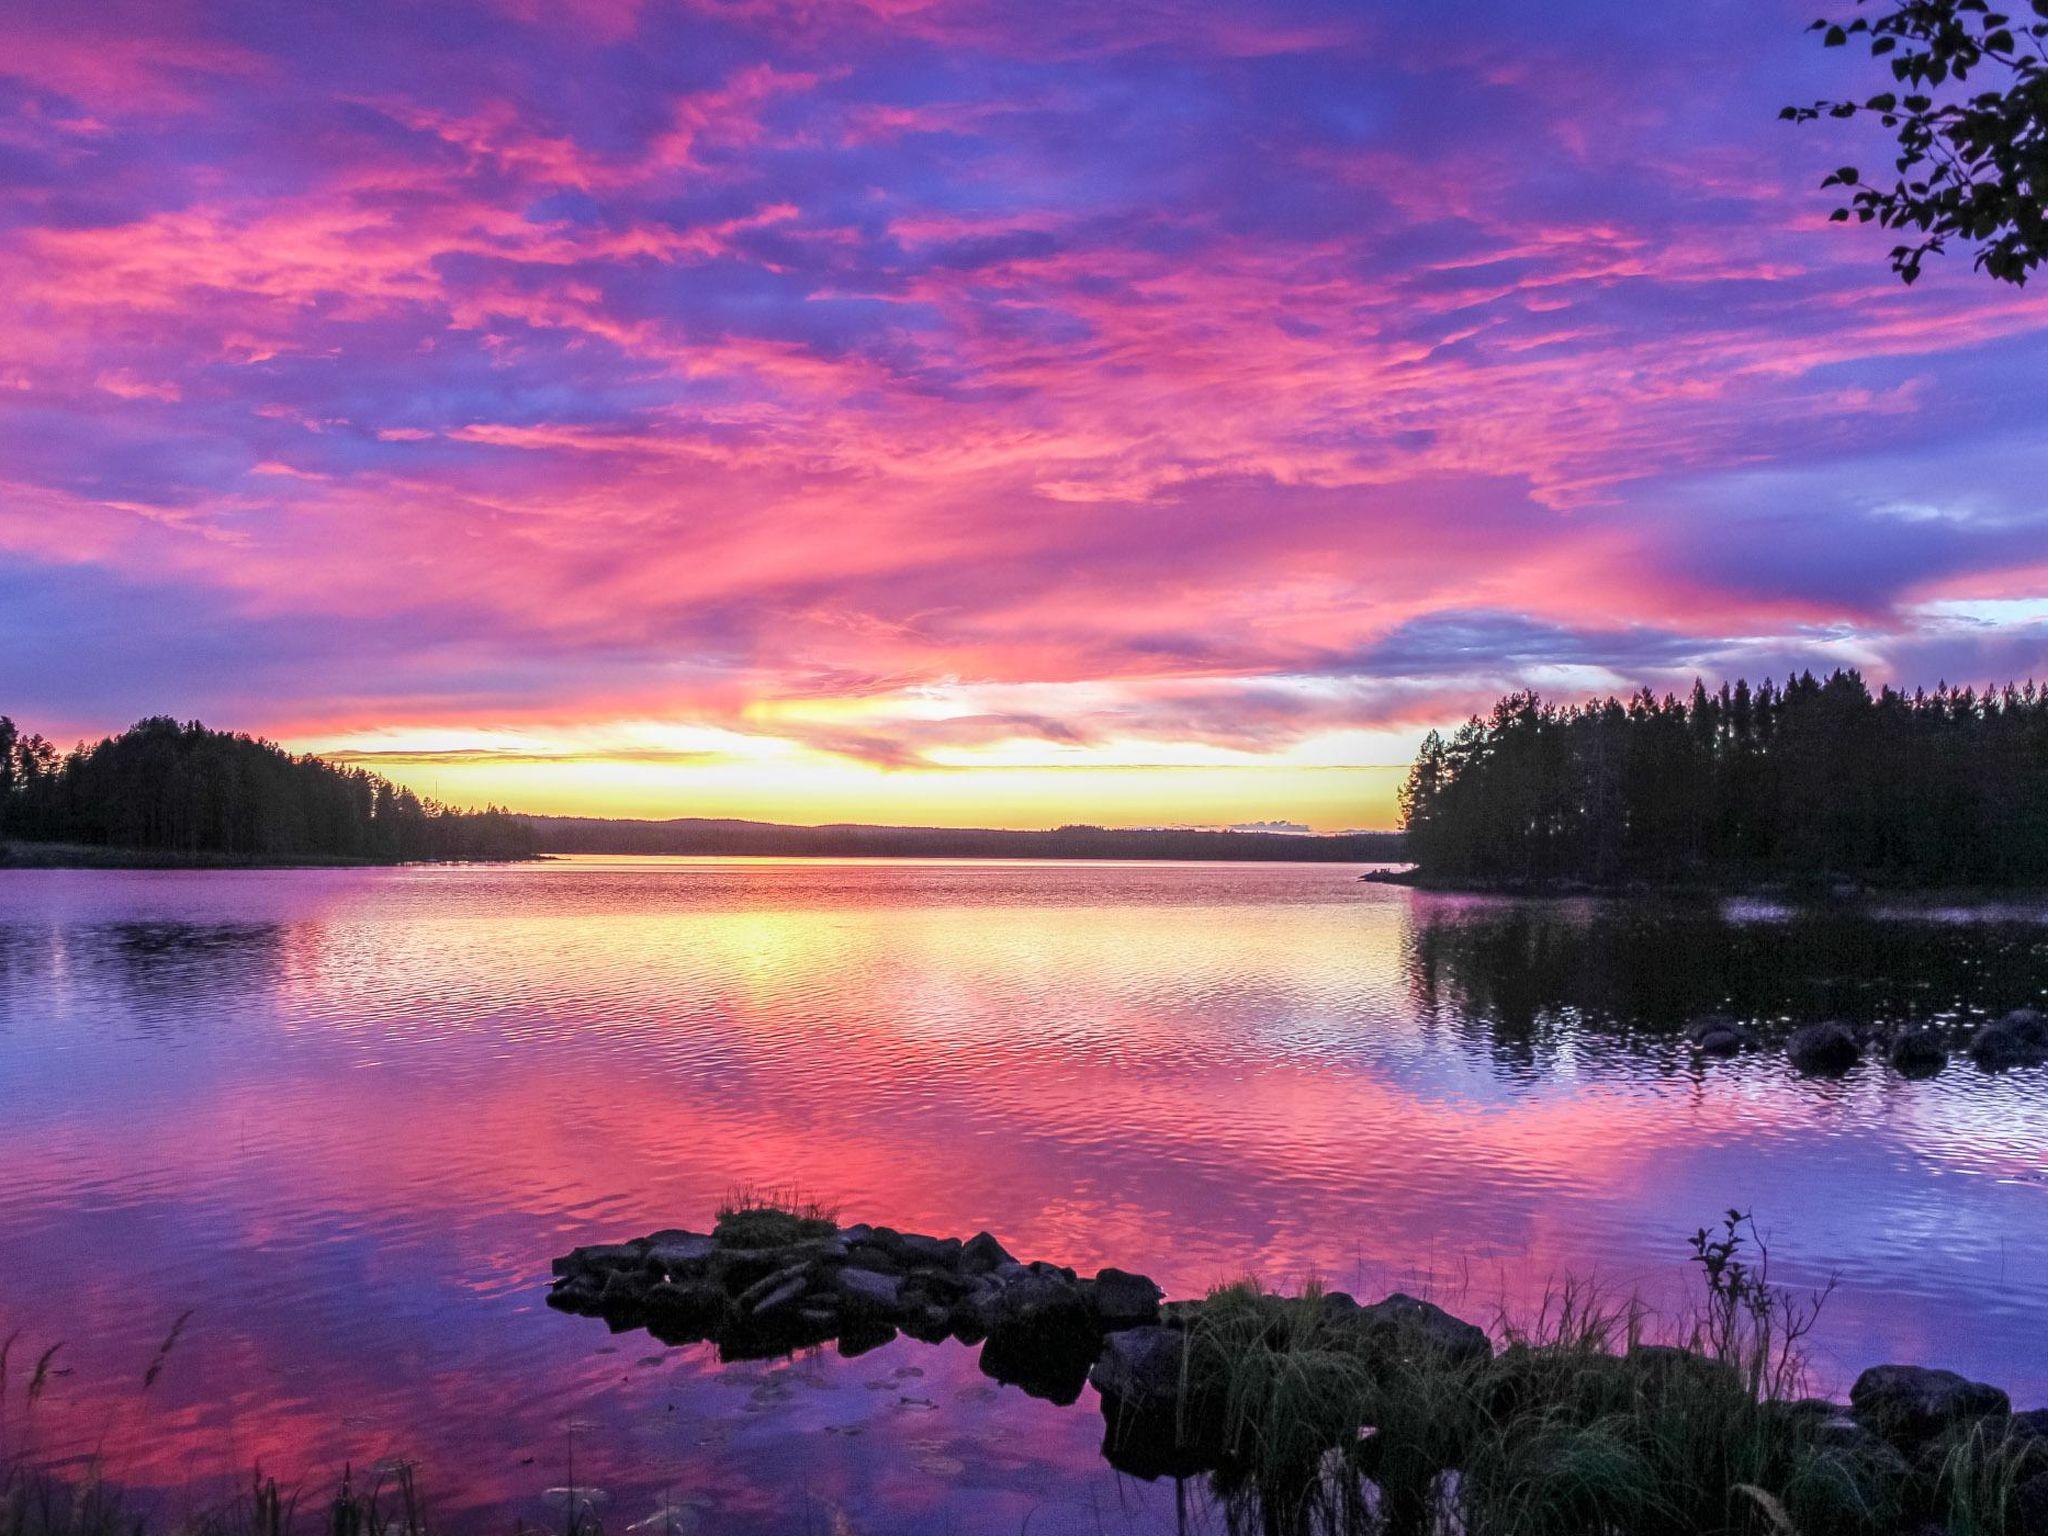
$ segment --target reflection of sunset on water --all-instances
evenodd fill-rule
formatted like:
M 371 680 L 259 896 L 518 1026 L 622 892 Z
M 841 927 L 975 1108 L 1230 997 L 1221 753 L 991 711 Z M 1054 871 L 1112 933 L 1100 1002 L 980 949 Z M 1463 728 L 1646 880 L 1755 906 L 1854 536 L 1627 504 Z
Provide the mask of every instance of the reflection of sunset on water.
M 9 1015 L 0 1052 L 10 1091 L 0 1235 L 30 1262 L 0 1271 L 0 1315 L 33 1351 L 67 1341 L 34 1431 L 52 1451 L 104 1445 L 123 1475 L 165 1487 L 251 1463 L 316 1474 L 402 1452 L 455 1507 L 531 1507 L 560 1474 L 570 1419 L 588 1420 L 582 1464 L 642 1500 L 671 1477 L 737 1518 L 773 1523 L 795 1485 L 828 1502 L 942 1519 L 978 1498 L 1010 1524 L 1036 1500 L 1132 1499 L 1126 1524 L 1159 1516 L 1157 1490 L 1119 1491 L 1094 1454 L 1100 1422 L 992 1389 L 965 1350 L 898 1343 L 859 1361 L 733 1368 L 544 1310 L 546 1260 L 577 1240 L 702 1221 L 736 1184 L 801 1185 L 858 1216 L 941 1233 L 993 1228 L 1018 1252 L 1144 1269 L 1180 1295 L 1243 1272 L 1460 1295 L 1475 1314 L 1527 1305 L 1568 1269 L 1673 1304 L 1688 1230 L 1732 1203 L 1758 1210 L 1788 1281 L 1843 1280 L 1815 1342 L 1829 1386 L 1877 1357 L 1923 1359 L 2004 1381 L 2023 1402 L 2048 1394 L 2048 1367 L 2018 1346 L 2048 1305 L 2043 1279 L 2008 1263 L 2005 1247 L 2048 1231 L 2048 1115 L 2035 1080 L 1958 1070 L 1917 1085 L 1866 1070 L 1837 1085 L 1797 1082 L 1768 1054 L 1701 1068 L 1669 1033 L 1693 965 L 1781 939 L 1684 918 L 1629 938 L 1562 910 L 1534 929 L 1503 929 L 1506 909 L 1361 884 L 1344 868 L 564 862 L 522 869 L 18 877 L 0 892 L 0 976 L 38 1007 Z M 1967 1006 L 2016 975 L 2042 928 L 1948 929 L 1956 969 L 1910 979 Z M 140 1373 L 174 1317 L 195 1317 L 146 1401 Z M 1552 956 L 1504 981 L 1498 954 Z M 966 1460 L 951 1487 L 916 1468 Z

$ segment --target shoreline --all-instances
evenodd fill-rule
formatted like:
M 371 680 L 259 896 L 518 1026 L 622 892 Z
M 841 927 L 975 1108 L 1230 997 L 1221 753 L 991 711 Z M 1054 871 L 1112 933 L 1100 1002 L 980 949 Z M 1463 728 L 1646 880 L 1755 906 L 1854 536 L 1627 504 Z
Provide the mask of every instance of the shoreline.
M 1487 879 L 1435 876 L 1414 868 L 1368 871 L 1357 876 L 1360 882 L 1403 887 L 1437 894 L 1497 896 L 1532 900 L 1653 898 L 1779 902 L 1809 905 L 1848 905 L 1892 901 L 1931 906 L 1987 904 L 2048 899 L 2048 884 L 2000 886 L 1893 886 L 1846 879 L 1714 880 L 1658 881 L 1641 879 L 1598 881 L 1569 877 L 1534 879 Z
M 88 844 L 0 841 L 0 870 L 205 870 L 238 871 L 311 868 L 391 868 L 429 864 L 502 864 L 539 862 L 545 855 L 497 858 L 383 860 L 332 855 L 308 855 L 273 857 L 237 854 L 218 850 L 161 850 L 122 848 Z

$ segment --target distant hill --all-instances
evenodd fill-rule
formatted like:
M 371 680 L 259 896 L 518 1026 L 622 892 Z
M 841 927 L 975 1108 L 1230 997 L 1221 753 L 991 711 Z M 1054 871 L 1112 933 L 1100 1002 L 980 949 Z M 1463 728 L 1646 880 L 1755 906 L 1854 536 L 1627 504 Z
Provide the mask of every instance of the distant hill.
M 535 831 L 540 852 L 741 856 L 1233 860 L 1256 861 L 1381 862 L 1402 860 L 1404 839 L 1396 832 L 1309 835 L 1239 831 L 1108 829 L 1090 826 L 1067 826 L 1051 830 L 966 829 L 840 824 L 805 826 L 727 819 L 620 820 L 597 818 L 533 816 L 523 818 Z

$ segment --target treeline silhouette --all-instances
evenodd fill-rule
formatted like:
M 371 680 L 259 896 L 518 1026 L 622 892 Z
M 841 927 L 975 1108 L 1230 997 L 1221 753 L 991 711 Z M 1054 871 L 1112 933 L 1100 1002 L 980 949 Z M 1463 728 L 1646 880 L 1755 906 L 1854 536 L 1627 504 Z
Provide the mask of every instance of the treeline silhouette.
M 1526 692 L 1510 695 L 1445 739 L 1434 731 L 1426 738 L 1400 796 L 1411 856 L 1425 879 L 1453 883 L 1840 880 L 1899 886 L 2048 884 L 2048 689 L 2031 682 L 1987 690 L 1871 691 L 1857 672 L 1842 669 L 1819 681 L 1810 673 L 1753 688 L 1744 680 L 1710 693 L 1698 682 L 1687 700 L 1648 692 L 1560 708 Z
M 440 805 L 361 769 L 336 767 L 311 756 L 296 756 L 267 741 L 161 717 L 145 719 L 124 733 L 62 753 L 40 735 L 22 735 L 12 720 L 0 715 L 0 838 L 191 855 L 222 855 L 253 860 L 323 859 L 375 861 L 519 858 L 534 853 L 535 834 L 524 821 L 500 810 L 464 811 Z
M 1248 861 L 1389 861 L 1401 858 L 1401 836 L 1392 832 L 1316 835 L 1186 829 L 1116 829 L 1076 824 L 1048 830 L 901 827 L 853 824 L 803 826 L 729 819 L 684 818 L 658 821 L 533 816 L 544 852 L 724 856 L 1237 860 Z

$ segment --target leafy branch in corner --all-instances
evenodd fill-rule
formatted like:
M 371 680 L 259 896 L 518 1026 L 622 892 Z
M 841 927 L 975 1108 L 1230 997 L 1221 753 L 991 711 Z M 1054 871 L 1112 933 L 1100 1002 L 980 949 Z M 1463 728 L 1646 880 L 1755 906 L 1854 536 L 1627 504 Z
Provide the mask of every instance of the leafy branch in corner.
M 1975 245 L 1975 266 L 1993 278 L 2020 285 L 2048 255 L 2048 0 L 2025 0 L 2031 17 L 2017 20 L 1984 0 L 1878 0 L 1871 10 L 1837 22 L 1823 18 L 1811 27 L 1831 49 L 1866 41 L 1871 57 L 1887 62 L 1894 87 L 1863 100 L 1826 100 L 1782 109 L 1781 118 L 1794 122 L 1874 116 L 1895 136 L 1898 148 L 1891 185 L 1867 181 L 1853 164 L 1840 166 L 1821 185 L 1850 189 L 1848 204 L 1833 210 L 1833 221 L 1875 223 L 1906 238 L 1890 252 L 1890 266 L 1908 285 L 1918 278 L 1925 256 L 1942 253 L 1952 239 Z

